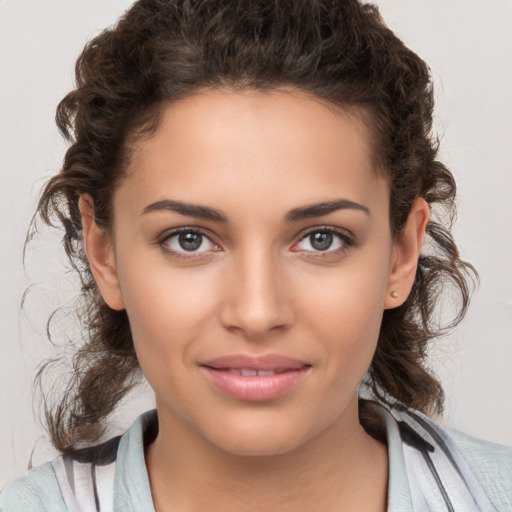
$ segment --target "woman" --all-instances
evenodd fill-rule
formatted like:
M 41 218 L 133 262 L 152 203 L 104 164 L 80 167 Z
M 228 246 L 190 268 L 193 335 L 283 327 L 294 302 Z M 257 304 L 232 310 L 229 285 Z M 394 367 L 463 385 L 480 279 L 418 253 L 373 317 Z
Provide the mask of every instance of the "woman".
M 451 174 L 438 159 L 431 137 L 432 90 L 427 66 L 385 27 L 374 8 L 354 2 L 189 2 L 141 0 L 116 25 L 89 43 L 77 63 L 77 87 L 60 104 L 56 120 L 71 142 L 62 170 L 46 187 L 37 212 L 48 223 L 57 218 L 65 229 L 65 247 L 82 280 L 87 342 L 75 356 L 75 374 L 62 401 L 47 408 L 49 432 L 63 456 L 7 486 L 0 501 L 5 510 L 256 510 L 268 505 L 283 510 L 511 510 L 512 452 L 444 429 L 427 417 L 442 411 L 443 390 L 425 366 L 427 342 L 440 333 L 432 314 L 442 284 L 450 280 L 461 297 L 460 321 L 467 307 L 469 265 L 460 260 L 457 249 L 437 210 L 453 208 L 455 186 Z M 106 419 L 137 380 L 141 371 L 155 392 L 157 410 L 141 416 L 124 436 L 89 448 L 101 438 Z M 359 399 L 364 389 L 373 400 Z

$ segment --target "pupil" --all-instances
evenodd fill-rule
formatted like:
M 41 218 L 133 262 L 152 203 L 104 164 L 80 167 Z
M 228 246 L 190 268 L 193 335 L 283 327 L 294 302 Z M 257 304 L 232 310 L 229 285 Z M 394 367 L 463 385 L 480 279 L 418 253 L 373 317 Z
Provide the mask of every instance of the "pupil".
M 323 251 L 327 250 L 332 244 L 333 238 L 331 233 L 323 232 L 318 232 L 310 235 L 310 240 L 311 244 L 316 250 Z
M 179 239 L 179 243 L 182 248 L 187 251 L 191 251 L 195 250 L 199 248 L 202 242 L 202 235 L 195 233 L 188 232 L 190 233 L 184 233 L 180 234 Z

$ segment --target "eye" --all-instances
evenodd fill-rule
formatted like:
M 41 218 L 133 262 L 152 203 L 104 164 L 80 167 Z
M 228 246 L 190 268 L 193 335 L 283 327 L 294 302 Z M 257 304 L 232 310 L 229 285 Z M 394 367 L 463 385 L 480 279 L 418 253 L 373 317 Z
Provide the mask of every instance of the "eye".
M 349 246 L 353 245 L 353 241 L 350 237 L 331 228 L 317 229 L 308 233 L 296 244 L 292 250 L 306 251 L 311 252 L 336 252 L 341 251 Z
M 181 228 L 181 229 L 173 231 L 165 235 L 159 243 L 165 250 L 182 255 L 186 256 L 186 254 L 199 254 L 211 251 L 215 251 L 220 248 L 207 236 L 199 230 L 190 228 Z

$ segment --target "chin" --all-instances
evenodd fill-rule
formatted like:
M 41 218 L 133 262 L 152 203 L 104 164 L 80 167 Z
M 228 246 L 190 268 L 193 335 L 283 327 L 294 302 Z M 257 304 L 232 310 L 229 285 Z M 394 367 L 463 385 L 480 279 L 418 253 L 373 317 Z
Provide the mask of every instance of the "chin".
M 238 421 L 234 420 L 228 425 L 218 424 L 219 429 L 215 431 L 209 431 L 205 438 L 209 442 L 213 444 L 223 451 L 233 455 L 254 457 L 263 456 L 267 457 L 286 454 L 305 444 L 314 436 L 306 425 L 302 425 L 289 421 L 281 421 L 275 417 L 271 420 L 264 417 L 257 418 L 253 417 Z
M 239 439 L 221 440 L 216 443 L 218 448 L 225 452 L 235 456 L 246 457 L 267 457 L 283 455 L 291 452 L 302 444 L 300 441 L 290 443 L 290 439 L 277 438 L 274 436 L 257 436 L 259 435 L 250 436 L 246 435 Z

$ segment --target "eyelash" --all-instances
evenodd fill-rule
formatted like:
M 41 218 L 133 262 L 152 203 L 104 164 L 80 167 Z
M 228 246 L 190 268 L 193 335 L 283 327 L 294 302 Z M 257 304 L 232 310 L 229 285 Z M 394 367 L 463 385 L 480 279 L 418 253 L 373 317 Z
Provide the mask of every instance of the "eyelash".
M 194 260 L 202 258 L 204 253 L 202 252 L 196 253 L 198 252 L 176 251 L 170 247 L 169 242 L 172 238 L 187 233 L 198 234 L 210 241 L 214 245 L 219 246 L 212 240 L 212 236 L 200 228 L 194 227 L 183 227 L 181 228 L 177 228 L 165 233 L 157 239 L 157 244 L 166 252 L 176 257 L 188 260 Z
M 324 233 L 333 235 L 339 238 L 341 242 L 341 247 L 334 250 L 328 250 L 323 251 L 319 250 L 305 251 L 296 250 L 292 252 L 306 252 L 312 254 L 317 258 L 323 258 L 343 253 L 349 248 L 355 245 L 355 241 L 352 236 L 348 235 L 346 232 L 339 229 L 327 226 L 316 226 L 303 234 L 295 245 L 305 240 L 313 234 L 318 233 Z M 213 244 L 218 247 L 209 234 L 200 228 L 194 227 L 181 227 L 165 233 L 158 238 L 157 243 L 164 251 L 176 257 L 188 260 L 194 260 L 202 258 L 206 251 L 197 253 L 198 252 L 177 251 L 169 247 L 169 240 L 184 233 L 190 233 L 200 235 L 208 240 Z
M 301 236 L 298 243 L 299 243 L 305 240 L 313 234 L 318 233 L 324 233 L 333 235 L 339 238 L 341 242 L 341 247 L 333 250 L 328 249 L 324 251 L 319 250 L 313 251 L 305 251 L 311 254 L 316 258 L 326 258 L 342 254 L 355 244 L 354 238 L 345 231 L 333 227 L 325 226 L 317 226 L 309 230 Z

